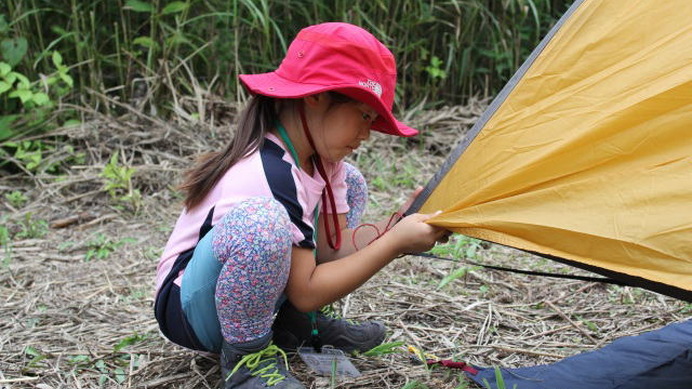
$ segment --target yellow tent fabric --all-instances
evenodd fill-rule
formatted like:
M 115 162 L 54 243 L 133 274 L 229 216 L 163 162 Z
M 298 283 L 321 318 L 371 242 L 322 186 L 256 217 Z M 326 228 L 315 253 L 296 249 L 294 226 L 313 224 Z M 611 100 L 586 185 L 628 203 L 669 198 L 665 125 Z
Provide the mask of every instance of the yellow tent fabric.
M 523 72 L 471 142 L 436 185 L 421 207 L 420 212 L 444 211 L 429 222 L 459 233 L 628 275 L 692 291 L 692 0 L 646 1 L 586 0 L 575 6 Z

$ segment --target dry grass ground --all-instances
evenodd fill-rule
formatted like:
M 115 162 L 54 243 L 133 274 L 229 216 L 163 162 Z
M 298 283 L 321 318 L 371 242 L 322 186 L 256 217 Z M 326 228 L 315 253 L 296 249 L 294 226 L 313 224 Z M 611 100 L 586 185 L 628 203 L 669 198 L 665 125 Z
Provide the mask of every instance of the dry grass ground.
M 4 193 L 23 191 L 29 200 L 19 207 L 1 196 L 3 222 L 12 239 L 3 246 L 0 278 L 0 388 L 216 388 L 220 378 L 215 358 L 197 355 L 163 340 L 153 317 L 152 281 L 158 257 L 180 209 L 180 195 L 172 189 L 194 154 L 219 147 L 229 138 L 223 124 L 236 113 L 234 106 L 217 105 L 214 125 L 168 124 L 140 115 L 128 115 L 117 120 L 90 113 L 87 126 L 61 130 L 61 136 L 75 145 L 75 152 L 85 152 L 85 164 L 70 166 L 59 180 L 48 174 L 0 176 L 0 191 Z M 689 317 L 690 305 L 639 289 L 482 270 L 473 267 L 463 276 L 446 283 L 445 277 L 465 263 L 406 256 L 397 260 L 337 306 L 345 316 L 356 319 L 376 318 L 385 321 L 389 329 L 387 343 L 400 341 L 445 358 L 454 358 L 478 365 L 511 367 L 546 363 L 603 346 L 618 337 L 637 334 Z M 426 131 L 417 141 L 395 140 L 375 135 L 353 159 L 371 181 L 371 218 L 380 218 L 395 209 L 414 186 L 424 184 L 484 108 L 482 101 L 467 106 L 410 114 L 409 120 Z M 333 381 L 312 376 L 296 356 L 290 360 L 294 372 L 309 388 L 411 388 L 414 381 L 431 388 L 469 388 L 458 371 L 441 368 L 430 371 L 412 363 L 404 352 L 372 357 L 357 356 L 352 359 L 363 375 L 357 379 Z M 578 273 L 573 269 L 508 248 L 457 239 L 448 247 L 478 261 L 527 269 Z M 105 180 L 101 173 L 113 152 L 121 152 L 127 164 L 137 169 L 131 181 L 143 196 L 134 203 L 123 203 L 124 191 L 113 198 L 102 190 Z

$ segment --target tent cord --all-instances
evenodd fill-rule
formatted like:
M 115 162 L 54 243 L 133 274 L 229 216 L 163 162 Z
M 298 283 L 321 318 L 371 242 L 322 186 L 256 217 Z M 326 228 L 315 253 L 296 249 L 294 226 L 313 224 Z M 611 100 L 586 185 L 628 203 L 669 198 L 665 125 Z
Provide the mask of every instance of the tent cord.
M 548 277 L 579 280 L 590 282 L 597 282 L 618 285 L 628 285 L 624 283 L 610 278 L 598 277 L 583 276 L 568 274 L 560 274 L 554 273 L 533 271 L 510 268 L 483 264 L 465 259 L 460 261 L 462 261 L 468 264 L 494 270 L 511 272 L 520 274 L 533 275 Z M 407 253 L 407 255 L 430 258 L 454 262 L 459 262 L 455 259 L 442 257 L 427 253 L 414 253 L 416 254 Z

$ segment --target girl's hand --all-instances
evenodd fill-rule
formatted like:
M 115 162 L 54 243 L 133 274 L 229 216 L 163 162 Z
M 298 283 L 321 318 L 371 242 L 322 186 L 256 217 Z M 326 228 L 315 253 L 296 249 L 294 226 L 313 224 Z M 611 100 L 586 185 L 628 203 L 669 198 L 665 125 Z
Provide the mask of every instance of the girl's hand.
M 439 213 L 432 214 L 413 214 L 406 217 L 401 220 L 391 229 L 384 236 L 392 240 L 394 244 L 398 247 L 401 253 L 417 253 L 430 250 L 437 242 L 443 242 L 447 240 L 449 233 L 446 229 L 428 224 L 425 221 Z

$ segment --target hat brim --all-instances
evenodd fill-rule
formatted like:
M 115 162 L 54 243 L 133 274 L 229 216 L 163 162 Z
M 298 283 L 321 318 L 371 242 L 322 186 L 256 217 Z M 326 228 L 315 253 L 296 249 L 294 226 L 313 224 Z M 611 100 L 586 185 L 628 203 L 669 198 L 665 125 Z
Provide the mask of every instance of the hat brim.
M 326 85 L 298 83 L 286 79 L 273 72 L 265 73 L 239 75 L 240 80 L 251 93 L 278 98 L 300 98 L 319 93 L 330 91 L 341 93 L 356 100 L 368 104 L 380 115 L 373 123 L 372 129 L 387 134 L 405 137 L 410 137 L 418 134 L 418 130 L 408 126 L 399 121 L 394 117 L 389 108 L 385 106 L 380 98 L 371 89 L 355 84 L 338 84 Z

